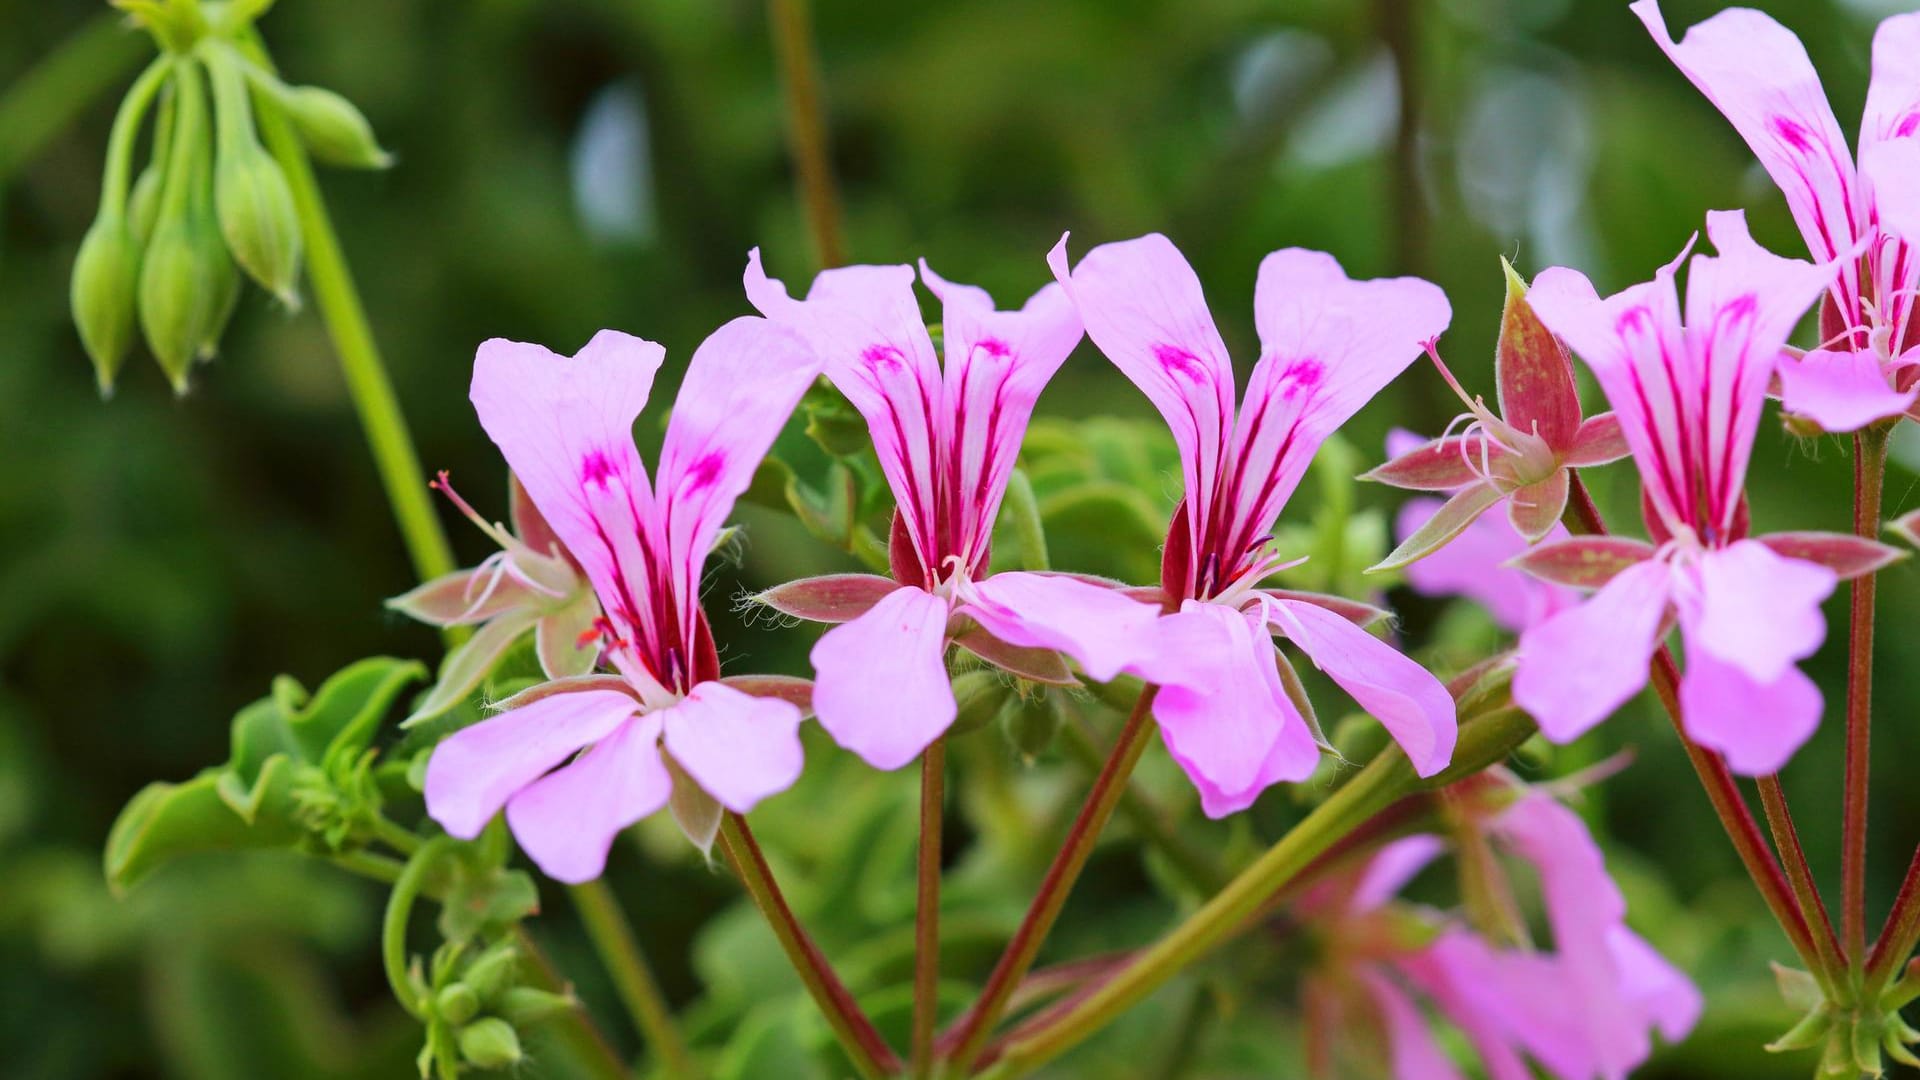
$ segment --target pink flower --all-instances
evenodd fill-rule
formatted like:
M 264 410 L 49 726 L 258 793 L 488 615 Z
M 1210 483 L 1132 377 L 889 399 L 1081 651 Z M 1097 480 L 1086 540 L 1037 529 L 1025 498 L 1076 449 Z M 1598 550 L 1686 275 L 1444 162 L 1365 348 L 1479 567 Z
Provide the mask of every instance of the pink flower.
M 1734 771 L 1767 774 L 1781 767 L 1818 725 L 1821 693 L 1794 664 L 1816 650 L 1826 633 L 1820 605 L 1836 586 L 1837 571 L 1745 537 L 1744 476 L 1772 369 L 1794 324 L 1826 287 L 1836 268 L 1777 257 L 1754 244 L 1739 211 L 1709 214 L 1707 231 L 1720 256 L 1694 256 L 1688 278 L 1684 324 L 1674 281 L 1678 258 L 1649 281 L 1602 301 L 1584 275 L 1560 267 L 1539 277 L 1531 298 L 1541 318 L 1585 359 L 1620 418 L 1642 480 L 1643 503 L 1659 549 L 1613 538 L 1542 545 L 1523 562 L 1534 569 L 1586 552 L 1589 572 L 1566 583 L 1603 585 L 1590 600 L 1531 627 L 1522 635 L 1513 695 L 1551 740 L 1567 741 L 1583 733 L 1628 700 L 1648 679 L 1648 662 L 1676 612 L 1686 647 L 1687 668 L 1680 692 L 1684 725 L 1693 739 L 1726 755 Z
M 1871 80 L 1858 143 L 1858 167 L 1805 50 L 1795 36 L 1764 13 L 1731 8 L 1690 29 L 1679 43 L 1673 41 L 1656 0 L 1640 0 L 1632 6 L 1672 61 L 1730 120 L 1781 190 L 1816 262 L 1840 264 L 1827 286 L 1828 302 L 1822 316 L 1822 347 L 1779 365 L 1783 405 L 1833 431 L 1848 431 L 1911 410 L 1920 391 L 1920 324 L 1914 309 L 1920 274 L 1920 13 L 1891 16 L 1880 25 L 1873 42 Z
M 1448 324 L 1451 312 L 1441 290 L 1416 278 L 1352 282 L 1331 256 L 1294 248 L 1269 254 L 1261 265 L 1254 303 L 1262 350 L 1236 420 L 1234 373 L 1193 271 L 1167 238 L 1156 234 L 1095 248 L 1069 273 L 1064 237 L 1048 258 L 1098 346 L 1149 398 L 1167 420 L 1182 454 L 1186 490 L 1167 539 L 1159 601 L 1170 613 L 1155 623 L 1128 669 L 1163 687 L 1153 704 L 1165 743 L 1200 791 L 1205 812 L 1216 817 L 1247 807 L 1269 785 L 1307 778 L 1319 760 L 1314 734 L 1280 679 L 1272 634 L 1286 636 L 1391 731 L 1421 775 L 1433 775 L 1449 763 L 1457 733 L 1452 699 L 1435 677 L 1353 623 L 1343 613 L 1364 605 L 1259 588 L 1283 560 L 1271 547 L 1271 528 L 1321 442 L 1413 360 Z
M 573 883 L 597 877 L 616 833 L 667 804 L 721 806 L 739 813 L 791 785 L 801 772 L 800 708 L 785 699 L 753 696 L 724 680 L 697 593 L 701 568 L 735 500 L 818 369 L 796 338 L 760 318 L 739 318 L 717 330 L 695 352 L 671 416 L 655 481 L 651 485 L 631 436 L 665 352 L 657 343 L 604 330 L 572 359 L 538 346 L 494 339 L 477 352 L 471 396 L 481 421 L 557 537 L 583 570 L 607 614 L 593 633 L 616 676 L 585 676 L 543 684 L 506 703 L 506 712 L 451 735 L 436 748 L 427 768 L 425 792 L 429 813 L 453 836 L 472 839 L 502 809 L 522 848 L 550 877 Z M 689 834 L 709 844 L 719 811 Z
M 856 266 L 822 272 L 801 302 L 791 298 L 782 282 L 764 276 L 756 250 L 746 273 L 748 297 L 768 318 L 795 329 L 821 359 L 826 374 L 865 418 L 897 505 L 890 545 L 895 581 L 866 575 L 838 575 L 790 583 L 760 599 L 798 617 L 841 623 L 822 637 L 811 654 L 816 673 L 813 705 L 824 728 L 876 768 L 895 769 L 916 758 L 956 717 L 956 704 L 943 658 L 951 641 L 1020 676 L 1056 682 L 1073 681 L 1052 650 L 1066 650 L 1096 679 L 1111 680 L 1131 657 L 1137 629 L 1152 623 L 1159 611 L 1108 588 L 1064 576 L 1021 572 L 987 575 L 992 527 L 1039 392 L 1082 338 L 1081 323 L 1060 287 L 1048 284 L 1018 311 L 998 311 L 984 290 L 946 282 L 921 263 L 921 280 L 943 301 L 944 373 L 921 315 L 909 266 Z
M 1403 569 L 1408 585 L 1417 592 L 1430 597 L 1463 596 L 1485 607 L 1498 625 L 1517 633 L 1549 616 L 1575 605 L 1580 597 L 1576 590 L 1541 580 L 1508 564 L 1529 549 L 1529 541 L 1508 516 L 1480 515 L 1444 545 Z M 1395 533 L 1403 541 L 1418 534 L 1447 504 L 1437 497 L 1408 499 L 1396 514 Z M 1418 436 L 1398 429 L 1388 436 L 1389 457 L 1400 458 L 1428 444 Z M 1565 528 L 1556 524 L 1542 538 L 1548 541 L 1568 538 Z
M 1321 884 L 1303 896 L 1294 912 L 1325 940 L 1328 953 L 1303 990 L 1310 1007 L 1310 1041 L 1324 1063 L 1333 1041 L 1367 1015 L 1386 1035 L 1385 1056 L 1395 1080 L 1453 1080 L 1464 1075 L 1441 1049 L 1414 1000 L 1421 996 L 1465 1035 L 1491 1080 L 1528 1080 L 1530 1059 L 1559 1080 L 1619 1080 L 1649 1057 L 1655 1030 L 1671 1043 L 1685 1037 L 1699 1017 L 1702 999 L 1689 980 L 1625 925 L 1625 901 L 1605 869 L 1603 856 L 1579 817 L 1541 791 L 1524 791 L 1510 804 L 1482 819 L 1472 810 L 1464 825 L 1535 872 L 1552 942 L 1551 950 L 1490 938 L 1454 919 L 1392 901 L 1394 894 L 1447 849 L 1439 837 L 1418 834 L 1389 844 L 1354 873 Z M 1509 895 L 1510 885 L 1498 862 L 1466 862 L 1461 872 L 1490 874 L 1483 887 Z M 1500 929 L 1502 935 L 1526 932 L 1519 925 Z

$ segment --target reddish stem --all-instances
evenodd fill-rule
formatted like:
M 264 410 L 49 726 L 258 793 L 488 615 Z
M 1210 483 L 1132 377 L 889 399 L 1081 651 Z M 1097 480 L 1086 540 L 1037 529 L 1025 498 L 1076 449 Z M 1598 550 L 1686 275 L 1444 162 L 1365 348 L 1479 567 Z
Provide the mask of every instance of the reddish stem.
M 1151 705 L 1156 689 L 1149 686 L 1142 692 L 1026 914 L 985 984 L 978 1000 L 942 1038 L 942 1044 L 950 1047 L 950 1075 L 965 1076 L 1004 1012 L 1010 998 L 1027 973 L 1122 794 L 1153 729 Z
M 1865 889 L 1873 646 L 1877 574 L 1868 573 L 1852 581 L 1849 625 L 1842 847 L 1842 920 L 1848 958 L 1858 972 L 1865 955 Z M 1854 503 L 1853 532 L 1858 536 L 1873 540 L 1879 533 L 1884 472 L 1890 431 L 1884 424 L 1854 435 Z
M 1784 790 L 1777 774 L 1759 778 L 1757 784 L 1768 823 L 1801 909 L 1814 932 L 1813 943 L 1826 970 L 1837 979 L 1846 969 L 1846 959 L 1829 913 L 1816 885 L 1790 812 Z
M 1920 849 L 1916 849 L 1887 921 L 1880 934 L 1868 963 L 1865 1000 L 1872 1001 L 1920 940 Z

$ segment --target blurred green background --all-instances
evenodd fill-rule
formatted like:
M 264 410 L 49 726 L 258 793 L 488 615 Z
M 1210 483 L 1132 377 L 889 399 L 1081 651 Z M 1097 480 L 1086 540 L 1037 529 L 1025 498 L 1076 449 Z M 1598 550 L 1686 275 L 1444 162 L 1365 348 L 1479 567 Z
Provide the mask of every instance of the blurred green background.
M 225 757 L 228 718 L 284 671 L 310 685 L 365 654 L 438 657 L 436 636 L 381 609 L 411 578 L 320 323 L 248 290 L 220 357 L 179 401 L 140 354 L 102 404 L 66 313 L 67 271 L 93 211 L 113 102 L 151 51 L 142 35 L 83 30 L 104 8 L 87 0 L 0 0 L 0 95 L 78 32 L 94 52 L 53 95 L 0 104 L 0 1072 L 9 1078 L 408 1076 L 418 1035 L 387 994 L 375 948 L 380 889 L 291 857 L 207 859 L 176 866 L 121 902 L 107 896 L 98 865 L 107 825 L 134 791 Z M 1605 292 L 1648 277 L 1716 207 L 1748 206 L 1763 243 L 1801 253 L 1782 202 L 1731 130 L 1613 0 L 1077 1 L 878 5 L 820 0 L 815 15 L 850 253 L 857 262 L 928 258 L 946 277 L 985 284 L 1009 305 L 1046 281 L 1043 253 L 1068 228 L 1076 248 L 1162 229 L 1197 265 L 1228 343 L 1252 359 L 1252 276 L 1262 253 L 1293 244 L 1332 250 L 1355 276 L 1417 272 L 1444 286 L 1456 310 L 1445 353 L 1470 388 L 1489 393 L 1503 253 L 1528 275 L 1557 262 L 1583 267 Z M 445 467 L 487 514 L 504 512 L 500 466 L 464 399 L 474 345 L 496 334 L 572 350 L 605 325 L 659 339 L 682 362 L 706 331 L 746 309 L 738 278 L 751 245 L 796 286 L 813 268 L 792 185 L 767 11 L 747 0 L 284 0 L 261 27 L 288 77 L 337 89 L 361 105 L 399 164 L 386 173 L 324 173 L 322 181 L 428 469 Z M 1632 747 L 1635 764 L 1586 801 L 1647 934 L 1702 984 L 1710 1005 L 1700 1030 L 1645 1074 L 1678 1077 L 1806 1076 L 1810 1063 L 1758 1051 L 1790 1022 L 1763 962 L 1791 956 L 1733 858 L 1670 732 L 1642 702 L 1582 745 L 1521 767 L 1544 776 Z M 610 873 L 667 985 L 726 1076 L 811 1076 L 786 1039 L 817 1037 L 790 978 L 728 879 L 652 828 L 616 852 Z M 807 782 L 754 818 L 830 952 L 882 989 L 899 975 L 888 937 L 910 918 L 913 775 L 876 775 L 816 740 Z M 1056 748 L 1026 763 L 991 729 L 958 751 L 949 972 L 977 979 L 1024 904 L 1087 775 Z M 1184 1076 L 1292 1075 L 1298 1061 L 1286 948 L 1259 942 L 1203 967 L 1058 1067 L 1055 1075 L 1146 1076 L 1198 1010 Z M 1920 669 L 1910 662 L 1920 575 L 1909 563 L 1883 575 L 1870 918 L 1881 917 L 1920 832 L 1920 789 L 1897 779 L 1919 752 Z M 801 673 L 811 632 L 748 624 L 725 613 L 741 587 L 851 565 L 779 515 L 749 509 L 743 563 L 718 571 L 709 602 L 729 665 Z M 1098 855 L 1047 955 L 1059 958 L 1146 941 L 1191 901 L 1121 828 Z M 1790 441 L 1769 417 L 1752 467 L 1756 528 L 1847 528 L 1848 453 L 1839 440 Z M 1864 98 L 1870 31 L 1889 3 L 1815 0 L 1763 5 L 1803 35 L 1849 132 Z M 1300 796 L 1279 791 L 1235 823 L 1206 823 L 1156 749 L 1141 780 L 1192 843 L 1231 864 L 1279 835 Z M 1785 774 L 1816 872 L 1837 882 L 1840 727 L 1830 721 Z M 1348 429 L 1359 472 L 1394 424 L 1434 433 L 1459 409 L 1428 368 L 1417 365 Z M 1042 399 L 1043 415 L 1149 417 L 1144 400 L 1086 347 Z M 1394 590 L 1408 643 L 1445 668 L 1496 642 L 1484 618 Z M 557 889 L 535 926 L 624 1051 L 636 1049 Z M 1150 530 L 1124 551 L 1057 505 L 1056 565 L 1146 576 L 1155 563 Z M 1052 443 L 1124 458 L 1154 437 L 1149 425 L 1052 430 Z M 1635 482 L 1624 464 L 1592 479 L 1614 521 L 1633 521 Z M 1916 506 L 1913 446 L 1888 479 L 1888 516 Z M 1340 486 L 1310 482 L 1281 521 L 1308 526 Z M 1397 496 L 1356 488 L 1361 545 Z M 1159 514 L 1178 473 L 1152 468 L 1133 478 Z M 1834 701 L 1843 657 L 1831 641 L 1811 667 Z M 486 540 L 449 514 L 449 530 L 468 564 L 487 554 Z M 1669 23 L 1690 26 L 1717 5 L 1674 0 Z

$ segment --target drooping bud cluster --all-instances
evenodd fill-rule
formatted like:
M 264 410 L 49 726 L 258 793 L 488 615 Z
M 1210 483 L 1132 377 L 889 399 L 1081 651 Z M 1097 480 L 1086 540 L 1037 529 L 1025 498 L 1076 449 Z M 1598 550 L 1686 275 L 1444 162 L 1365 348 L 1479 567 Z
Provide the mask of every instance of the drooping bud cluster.
M 134 21 L 151 32 L 162 53 L 127 92 L 111 130 L 98 213 L 76 256 L 71 286 L 72 315 L 104 396 L 110 393 L 134 339 L 136 327 L 177 393 L 184 393 L 194 361 L 212 359 L 239 298 L 241 270 L 290 308 L 296 307 L 303 230 L 294 186 L 306 175 L 304 149 L 326 164 L 377 169 L 388 162 L 363 115 L 338 94 L 312 87 L 291 87 L 278 80 L 251 27 L 271 0 L 252 0 L 203 9 L 197 0 L 123 0 Z M 150 162 L 134 180 L 131 161 L 142 129 L 152 115 Z

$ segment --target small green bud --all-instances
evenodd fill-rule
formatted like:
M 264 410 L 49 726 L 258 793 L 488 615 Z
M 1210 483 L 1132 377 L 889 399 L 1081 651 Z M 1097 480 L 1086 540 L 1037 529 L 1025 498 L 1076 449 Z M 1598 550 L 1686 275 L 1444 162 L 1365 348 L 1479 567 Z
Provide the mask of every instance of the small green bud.
M 956 717 L 948 730 L 949 736 L 959 736 L 981 728 L 998 716 L 1012 691 L 1011 685 L 1006 677 L 997 671 L 982 668 L 964 672 L 954 677 L 952 686 L 957 705 Z
M 472 988 L 483 1001 L 489 1001 L 511 984 L 518 970 L 519 950 L 510 939 L 492 946 L 475 958 L 467 967 L 461 980 Z
M 139 275 L 140 253 L 123 215 L 107 212 L 96 219 L 84 238 L 76 255 L 70 290 L 72 314 L 85 349 L 92 360 L 101 394 L 108 396 L 134 337 L 135 296 Z
M 1063 719 L 1052 695 L 1043 690 L 1030 694 L 1016 692 L 1009 697 L 1001 714 L 1003 732 L 1014 750 L 1029 763 L 1050 748 Z
M 359 109 L 343 96 L 319 86 L 288 87 L 277 97 L 315 160 L 338 167 L 382 169 L 392 164 L 392 156 L 380 147 L 369 122 Z
M 519 1040 L 511 1024 L 497 1017 L 488 1017 L 462 1027 L 457 1034 L 457 1043 L 461 1057 L 470 1064 L 483 1069 L 496 1069 L 512 1067 L 522 1060 L 523 1054 Z
M 532 987 L 512 987 L 502 994 L 496 1007 L 498 1014 L 515 1025 L 532 1024 L 576 1009 L 579 1004 L 577 999 L 568 994 L 556 993 Z
M 162 215 L 141 266 L 138 291 L 139 319 L 148 345 L 178 393 L 185 393 L 188 373 L 194 360 L 218 332 L 222 306 L 228 304 L 234 270 L 216 231 L 196 225 L 193 214 Z
M 220 154 L 215 171 L 215 199 L 220 227 L 228 249 L 243 269 L 290 308 L 298 304 L 295 285 L 300 263 L 301 234 L 290 188 L 278 163 L 256 143 Z
M 435 1011 L 442 1020 L 455 1025 L 465 1024 L 479 1014 L 480 998 L 471 987 L 461 982 L 455 982 L 441 989 L 435 997 Z

